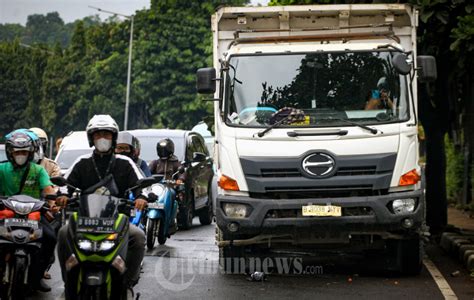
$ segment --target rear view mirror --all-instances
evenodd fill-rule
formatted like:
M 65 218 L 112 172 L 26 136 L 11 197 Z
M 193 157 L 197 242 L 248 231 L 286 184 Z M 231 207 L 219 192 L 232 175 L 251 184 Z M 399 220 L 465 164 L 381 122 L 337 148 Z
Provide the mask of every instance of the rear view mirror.
M 198 93 L 205 94 L 211 94 L 215 93 L 216 89 L 216 72 L 215 68 L 202 68 L 197 70 L 197 89 Z
M 418 56 L 417 59 L 418 76 L 418 80 L 423 83 L 436 81 L 437 77 L 437 72 L 436 61 L 434 57 L 432 56 Z
M 411 67 L 407 62 L 407 56 L 404 54 L 400 53 L 396 53 L 393 58 L 392 61 L 393 66 L 398 73 L 402 75 L 406 75 L 410 73 L 411 69 Z
M 137 186 L 140 186 L 138 187 L 143 188 L 151 185 L 157 182 L 157 179 L 153 177 L 147 177 L 145 178 L 139 179 L 137 182 Z

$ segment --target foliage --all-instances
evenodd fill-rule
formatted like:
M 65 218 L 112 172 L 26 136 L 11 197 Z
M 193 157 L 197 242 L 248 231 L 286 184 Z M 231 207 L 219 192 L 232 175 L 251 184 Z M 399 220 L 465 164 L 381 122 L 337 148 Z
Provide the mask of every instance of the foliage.
M 3 121 L 0 125 L 0 135 L 20 126 L 24 127 L 41 126 L 52 136 L 62 136 L 71 130 L 83 130 L 89 118 L 94 114 L 105 113 L 112 115 L 121 127 L 123 123 L 131 20 L 110 19 L 102 24 L 96 17 L 90 17 L 65 25 L 56 12 L 45 15 L 31 15 L 26 26 L 8 24 L 0 26 L 0 72 L 0 117 Z M 134 19 L 132 70 L 129 115 L 129 129 L 153 127 L 190 128 L 199 121 L 212 114 L 211 103 L 201 101 L 195 90 L 195 73 L 197 69 L 212 64 L 210 18 L 222 1 L 175 1 L 152 1 L 151 10 L 136 11 Z M 229 5 L 238 5 L 248 2 L 244 0 L 227 1 Z M 32 44 L 28 47 L 20 44 Z
M 446 171 L 446 178 L 447 198 L 450 203 L 457 203 L 460 198 L 462 194 L 462 190 L 463 184 L 462 177 L 464 169 L 464 159 L 462 151 L 457 150 L 452 140 L 450 140 L 448 135 L 445 135 L 445 140 L 446 160 L 447 164 Z

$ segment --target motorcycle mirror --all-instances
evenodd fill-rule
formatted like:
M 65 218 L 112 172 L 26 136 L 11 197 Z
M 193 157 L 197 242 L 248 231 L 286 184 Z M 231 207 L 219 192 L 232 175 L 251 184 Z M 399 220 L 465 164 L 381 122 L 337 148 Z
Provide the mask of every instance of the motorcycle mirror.
M 141 188 L 154 184 L 157 181 L 156 178 L 152 177 L 147 177 L 145 178 L 139 179 L 137 182 L 137 186 Z
M 50 179 L 53 184 L 57 186 L 65 186 L 67 185 L 67 181 L 64 177 L 60 176 L 54 176 L 56 177 L 51 177 Z

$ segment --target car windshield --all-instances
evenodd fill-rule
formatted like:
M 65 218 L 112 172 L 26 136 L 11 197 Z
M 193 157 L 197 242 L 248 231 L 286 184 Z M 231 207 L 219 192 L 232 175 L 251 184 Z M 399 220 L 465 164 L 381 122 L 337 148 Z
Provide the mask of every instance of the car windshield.
M 229 60 L 225 80 L 225 104 L 226 124 L 245 127 L 265 127 L 279 121 L 275 113 L 281 109 L 286 108 L 285 116 L 297 114 L 298 116 L 282 125 L 297 126 L 325 127 L 349 124 L 340 120 L 349 120 L 367 125 L 408 120 L 408 87 L 406 77 L 396 73 L 391 62 L 392 52 L 339 52 L 337 53 L 315 53 L 239 56 L 232 56 Z
M 78 157 L 92 152 L 92 148 L 90 149 L 70 149 L 72 150 L 65 149 L 59 153 L 57 157 L 56 156 L 56 161 L 59 165 L 61 169 L 68 169 L 74 162 Z
M 140 158 L 144 160 L 148 163 L 158 158 L 156 150 L 156 146 L 157 142 L 169 136 L 141 136 L 135 135 L 139 140 L 141 145 Z M 175 151 L 174 153 L 180 161 L 184 161 L 185 145 L 184 140 L 184 136 L 182 137 L 169 137 L 173 141 L 175 146 Z

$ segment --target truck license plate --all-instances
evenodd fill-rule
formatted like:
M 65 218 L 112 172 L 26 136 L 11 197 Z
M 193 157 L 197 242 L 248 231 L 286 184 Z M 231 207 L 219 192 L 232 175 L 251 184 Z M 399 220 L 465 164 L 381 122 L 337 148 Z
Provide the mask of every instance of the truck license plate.
M 340 217 L 342 214 L 341 207 L 339 206 L 327 205 L 308 205 L 302 207 L 302 215 L 305 216 L 325 216 Z

